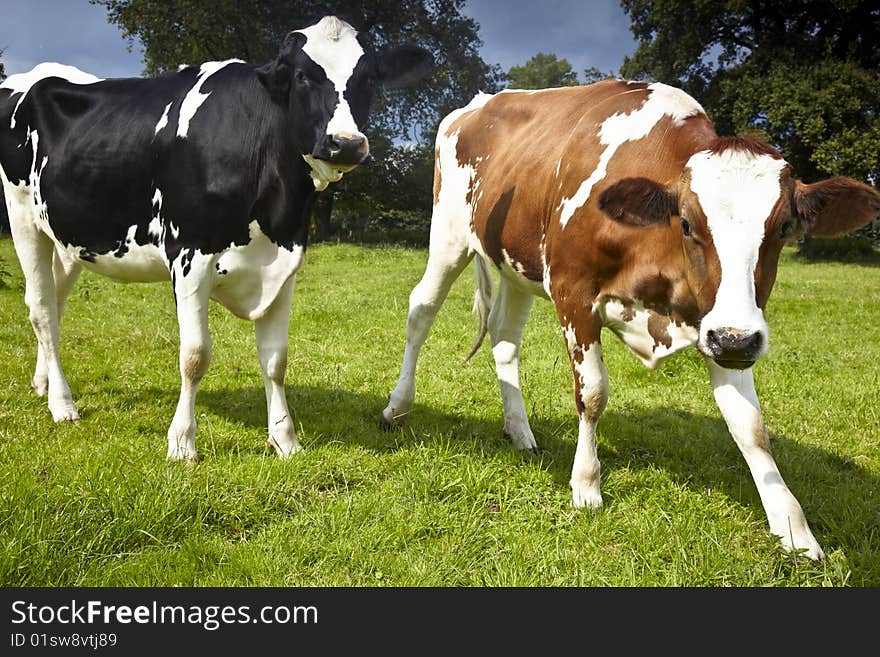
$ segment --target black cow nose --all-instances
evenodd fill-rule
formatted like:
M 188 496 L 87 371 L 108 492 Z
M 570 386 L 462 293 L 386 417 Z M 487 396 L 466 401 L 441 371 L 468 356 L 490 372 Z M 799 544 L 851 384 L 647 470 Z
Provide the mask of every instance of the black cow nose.
M 347 133 L 338 133 L 328 136 L 328 148 L 331 162 L 349 165 L 361 164 L 369 155 L 369 148 L 366 136 Z
M 751 366 L 757 358 L 763 343 L 763 336 L 759 331 L 747 332 L 732 328 L 709 329 L 706 334 L 706 346 L 716 362 L 725 367 L 739 369 L 744 369 Z

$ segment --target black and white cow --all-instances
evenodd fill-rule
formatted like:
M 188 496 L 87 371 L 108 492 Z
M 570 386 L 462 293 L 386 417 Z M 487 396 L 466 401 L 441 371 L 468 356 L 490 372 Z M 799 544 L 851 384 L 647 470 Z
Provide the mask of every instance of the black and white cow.
M 282 457 L 300 449 L 282 388 L 287 360 L 289 316 L 296 273 L 303 262 L 311 206 L 318 192 L 369 158 L 369 143 L 361 129 L 367 120 L 374 84 L 392 88 L 413 84 L 428 74 L 433 62 L 428 51 L 407 44 L 374 55 L 365 52 L 352 25 L 329 15 L 310 27 L 288 33 L 277 57 L 261 67 L 236 60 L 210 62 L 150 79 L 100 79 L 69 66 L 42 63 L 28 73 L 9 76 L 0 87 L 0 171 L 16 250 L 26 279 L 26 302 L 39 347 L 32 385 L 38 394 L 46 395 L 54 421 L 79 419 L 59 358 L 59 324 L 67 297 L 83 267 L 122 282 L 173 281 L 180 332 L 181 395 L 168 432 L 168 459 L 195 459 L 194 398 L 211 356 L 206 309 L 212 297 L 241 318 L 253 320 L 267 398 L 269 442 Z

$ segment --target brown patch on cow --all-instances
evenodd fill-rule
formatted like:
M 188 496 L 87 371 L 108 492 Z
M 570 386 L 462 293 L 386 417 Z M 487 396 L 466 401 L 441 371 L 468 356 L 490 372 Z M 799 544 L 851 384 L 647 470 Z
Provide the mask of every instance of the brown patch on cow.
M 723 153 L 730 150 L 749 153 L 755 156 L 763 155 L 767 155 L 776 159 L 783 159 L 778 150 L 765 142 L 759 137 L 755 135 L 746 135 L 744 136 L 732 136 L 720 137 L 716 139 L 710 144 L 706 150 L 715 155 Z
M 515 185 L 500 195 L 493 205 L 483 227 L 482 242 L 485 252 L 499 268 L 503 264 L 504 260 L 502 252 L 502 233 L 515 191 Z
M 192 347 L 194 348 L 184 349 L 181 355 L 181 369 L 185 379 L 194 382 L 199 382 L 204 375 L 208 368 L 210 359 L 210 348 L 206 347 Z
M 635 313 L 632 308 L 628 305 L 624 305 L 623 309 L 620 314 L 622 321 L 627 323 L 632 321 L 635 317 Z
M 755 429 L 753 436 L 754 445 L 767 451 L 770 451 L 770 443 L 768 434 L 765 426 L 761 422 L 761 426 Z
M 652 311 L 648 311 L 649 317 L 647 325 L 648 332 L 654 341 L 655 348 L 661 344 L 668 348 L 672 346 L 672 339 L 668 331 L 668 327 L 670 323 L 670 318 Z
M 435 161 L 433 184 L 433 204 L 436 206 L 439 200 L 440 191 L 442 184 L 441 170 L 439 164 L 439 149 L 435 148 L 434 162 Z

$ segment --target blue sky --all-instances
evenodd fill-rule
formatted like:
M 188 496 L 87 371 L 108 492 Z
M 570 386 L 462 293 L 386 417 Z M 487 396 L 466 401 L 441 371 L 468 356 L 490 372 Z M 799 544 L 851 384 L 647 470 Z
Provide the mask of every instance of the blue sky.
M 486 62 L 500 64 L 505 71 L 524 62 L 538 51 L 551 52 L 568 59 L 579 74 L 588 66 L 595 66 L 604 71 L 617 70 L 625 55 L 634 52 L 635 43 L 628 28 L 628 21 L 616 0 L 469 0 L 464 13 L 479 21 L 484 44 L 481 53 Z M 140 50 L 136 45 L 130 53 L 120 31 L 107 22 L 103 7 L 91 5 L 87 0 L 0 0 L 0 49 L 5 49 L 2 59 L 8 74 L 25 71 L 42 61 L 56 61 L 72 65 L 101 77 L 131 76 L 140 74 L 143 69 Z

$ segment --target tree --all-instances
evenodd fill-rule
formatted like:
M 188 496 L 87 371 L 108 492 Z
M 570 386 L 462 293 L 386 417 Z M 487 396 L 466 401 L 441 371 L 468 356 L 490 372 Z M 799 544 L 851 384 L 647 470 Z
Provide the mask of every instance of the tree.
M 799 176 L 808 181 L 831 175 L 848 175 L 877 183 L 880 179 L 880 48 L 880 7 L 871 0 L 719 0 L 694 3 L 683 0 L 622 0 L 621 4 L 632 20 L 631 30 L 640 42 L 634 55 L 624 61 L 621 71 L 626 77 L 654 79 L 681 86 L 703 104 L 721 134 L 756 132 L 780 148 Z
M 579 84 L 576 72 L 572 70 L 571 64 L 564 58 L 559 60 L 555 54 L 539 52 L 530 59 L 522 66 L 514 66 L 507 72 L 508 86 L 515 89 L 536 89 L 569 86 L 575 86 Z

